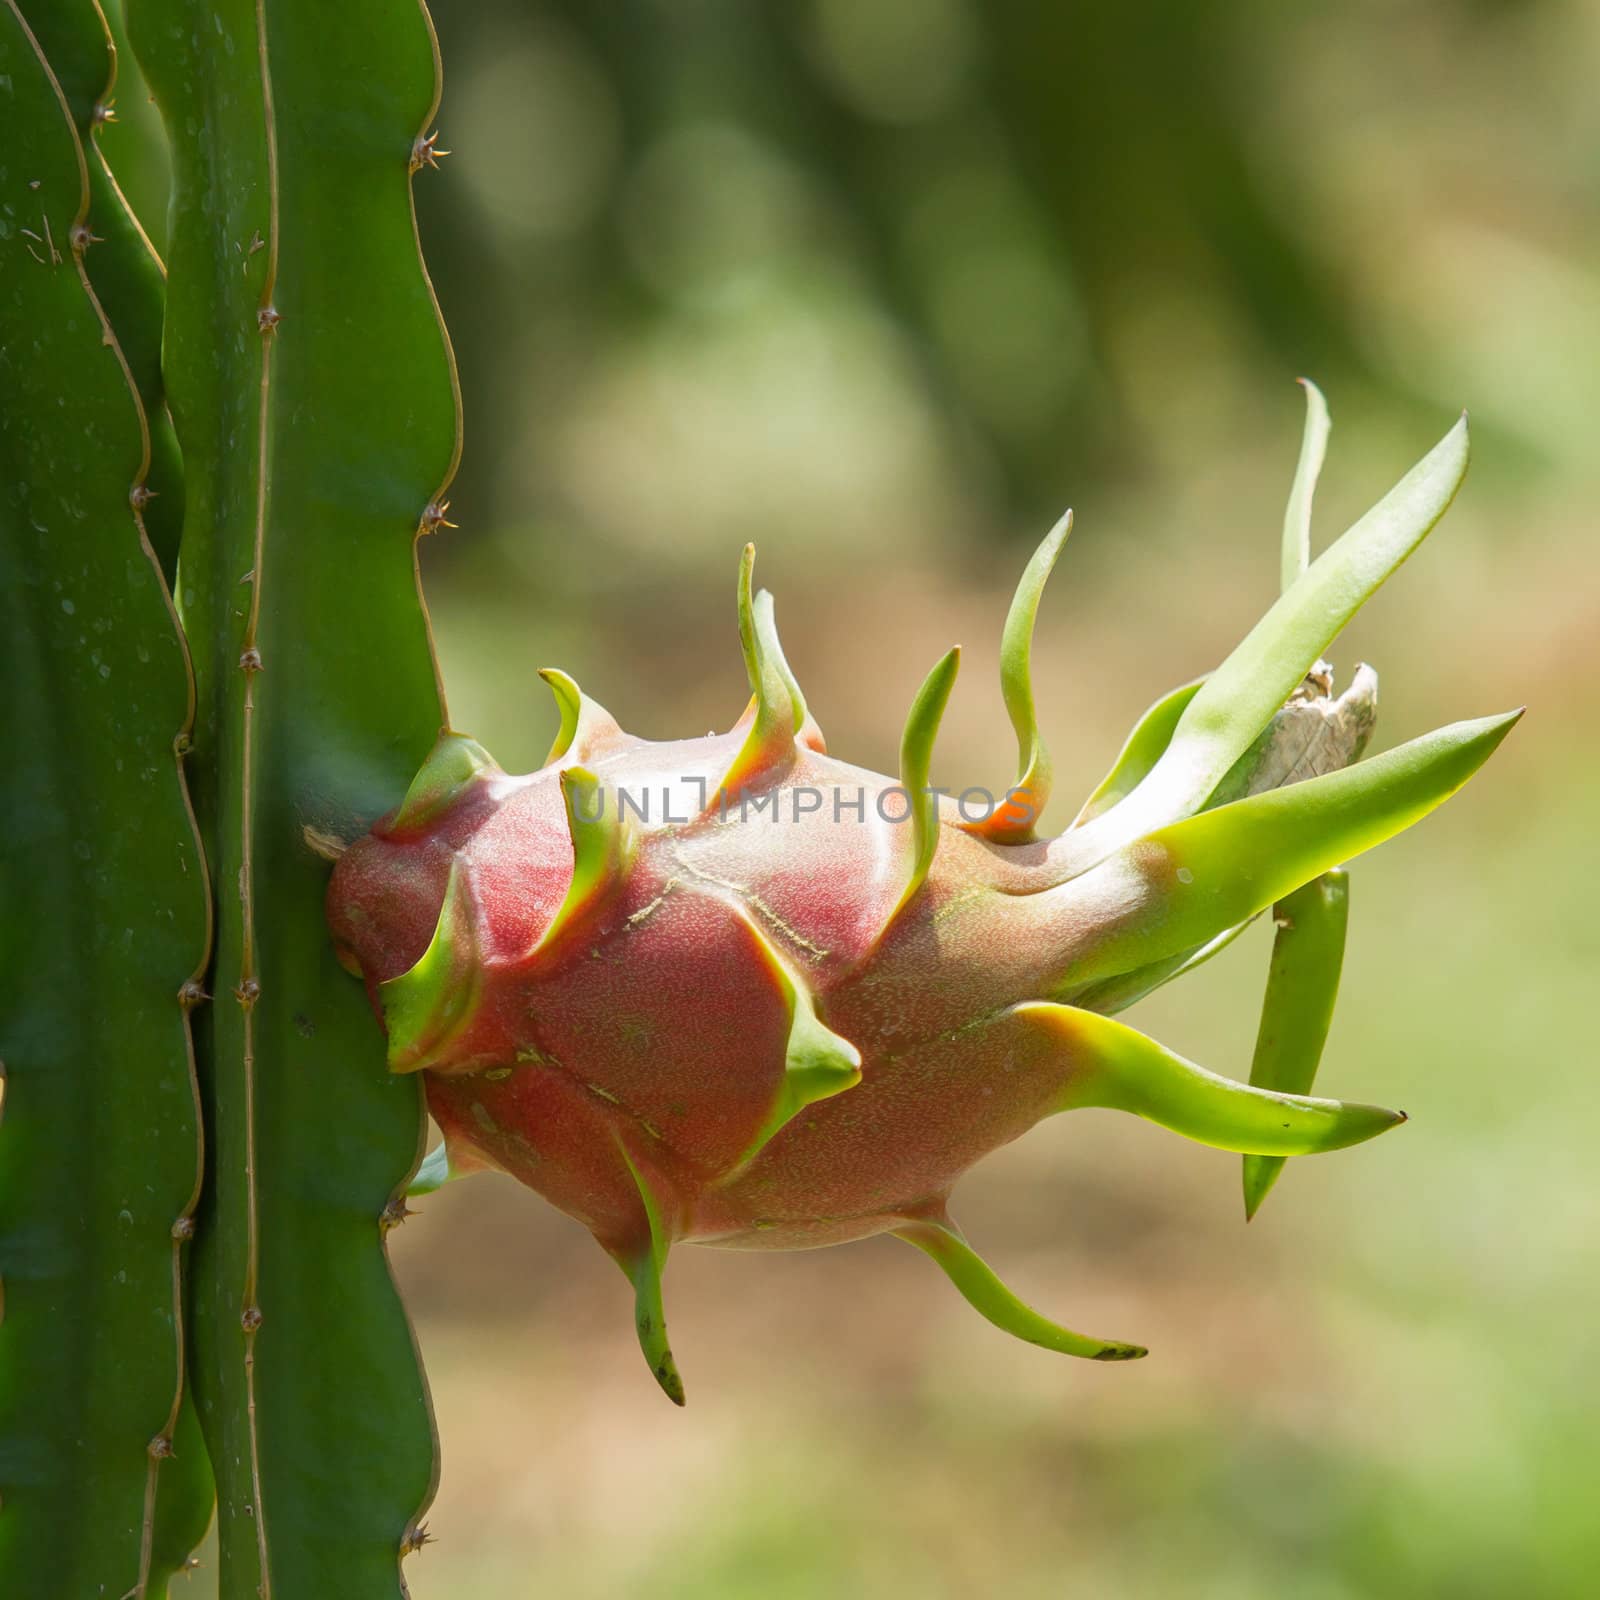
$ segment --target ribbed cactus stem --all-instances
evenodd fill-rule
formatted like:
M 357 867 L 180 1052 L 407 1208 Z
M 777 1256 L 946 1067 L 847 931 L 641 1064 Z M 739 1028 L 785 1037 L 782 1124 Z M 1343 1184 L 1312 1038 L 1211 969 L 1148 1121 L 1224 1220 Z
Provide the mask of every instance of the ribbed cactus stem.
M 16 718 L 0 868 L 7 923 L 28 945 L 6 950 L 7 970 L 28 974 L 0 1003 L 0 1306 L 0 1573 L 18 1593 L 158 1594 L 204 1524 L 210 1479 L 185 1411 L 184 1264 L 200 1182 L 199 1109 L 189 1019 L 204 997 L 209 915 L 204 859 L 185 791 L 183 765 L 195 703 L 187 653 L 147 525 L 152 425 L 122 337 L 149 340 L 160 319 L 146 257 L 89 145 L 109 71 L 104 21 L 90 4 L 0 5 L 0 68 L 13 110 L 0 203 L 21 225 L 10 234 L 0 317 L 0 383 L 19 423 L 3 432 L 7 495 L 0 538 L 3 674 Z
M 446 721 L 417 575 L 417 540 L 450 524 L 446 496 L 461 444 L 455 375 L 418 247 L 409 188 L 438 106 L 438 55 L 425 12 L 390 0 L 129 0 L 129 31 L 171 136 L 175 164 L 164 362 L 173 416 L 191 468 L 183 545 L 184 611 L 201 687 L 195 753 L 208 779 L 199 798 L 220 892 L 216 1005 L 205 1050 L 216 1147 L 197 1243 L 193 1305 L 199 1407 L 219 1476 L 222 1596 L 400 1593 L 398 1564 L 432 1489 L 433 1436 L 415 1351 L 383 1252 L 424 1138 L 418 1083 L 387 1074 L 384 1049 L 319 930 L 329 857 L 392 809 Z M 348 1486 L 337 1528 L 322 1513 L 330 1475 Z M 400 823 L 421 829 L 431 797 L 417 791 Z M 471 750 L 455 748 L 471 782 Z

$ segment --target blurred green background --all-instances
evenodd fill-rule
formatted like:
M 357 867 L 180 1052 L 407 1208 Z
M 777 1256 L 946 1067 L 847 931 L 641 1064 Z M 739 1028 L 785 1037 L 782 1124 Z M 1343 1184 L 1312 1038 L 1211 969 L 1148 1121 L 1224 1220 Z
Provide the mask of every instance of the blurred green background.
M 965 1182 L 958 1215 L 1017 1289 L 1074 1325 L 1150 1343 L 1148 1362 L 1100 1369 L 1011 1343 L 973 1315 L 919 1256 L 889 1241 L 774 1258 L 680 1250 L 667 1283 L 688 1411 L 664 1403 L 635 1350 L 626 1283 L 577 1226 L 497 1178 L 427 1200 L 393 1251 L 431 1375 L 445 1467 L 427 1549 L 407 1565 L 417 1600 L 525 1597 L 1135 1597 L 1591 1596 L 1600 1570 L 1600 1393 L 1596 1373 L 1595 857 L 1600 369 L 1600 8 L 1555 0 L 1049 2 L 1034 0 L 437 0 L 450 160 L 418 181 L 423 238 L 461 361 L 468 441 L 448 532 L 423 552 L 455 720 L 515 768 L 538 762 L 556 722 L 534 669 L 559 663 L 637 732 L 663 738 L 730 724 L 746 699 L 732 606 L 738 548 L 755 538 L 792 660 L 837 754 L 891 770 L 904 708 L 926 668 L 955 639 L 970 653 L 938 756 L 940 782 L 997 785 L 1015 758 L 992 669 L 1006 599 L 1030 547 L 1068 503 L 1079 522 L 1042 612 L 1035 664 L 1065 822 L 1150 698 L 1215 663 L 1276 593 L 1277 531 L 1301 427 L 1300 372 L 1323 384 L 1335 421 L 1317 539 L 1334 537 L 1470 405 L 1476 466 L 1450 518 L 1337 647 L 1341 677 L 1363 657 L 1383 674 L 1382 742 L 1527 701 L 1533 711 L 1481 779 L 1432 822 L 1356 866 L 1346 988 L 1321 1075 L 1328 1092 L 1405 1106 L 1412 1125 L 1374 1146 L 1294 1164 L 1258 1220 L 1243 1226 L 1237 1160 L 1100 1112 L 1042 1127 Z M 1246 1073 L 1269 936 L 1261 928 L 1133 1018 L 1187 1055 Z M 126 88 L 114 142 L 138 138 L 139 95 Z

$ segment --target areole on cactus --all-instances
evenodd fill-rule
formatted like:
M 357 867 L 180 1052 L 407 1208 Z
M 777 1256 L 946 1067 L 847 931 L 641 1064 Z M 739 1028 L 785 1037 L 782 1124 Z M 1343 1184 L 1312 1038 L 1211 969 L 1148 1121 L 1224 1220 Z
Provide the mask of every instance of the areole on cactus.
M 664 1327 L 660 1276 L 673 1243 L 799 1249 L 891 1232 L 926 1252 L 984 1317 L 1035 1345 L 1104 1361 L 1143 1356 L 1141 1346 L 1075 1333 L 1022 1304 L 971 1249 L 945 1209 L 954 1183 L 976 1161 L 1053 1113 L 1093 1106 L 1127 1110 L 1200 1142 L 1246 1154 L 1246 1207 L 1253 1213 L 1286 1157 L 1343 1148 L 1398 1125 L 1403 1112 L 1306 1096 L 1326 1032 L 1343 944 L 1343 862 L 1409 826 L 1458 789 L 1495 749 L 1519 713 L 1460 723 L 1360 761 L 1375 711 L 1376 678 L 1364 667 L 1337 701 L 1322 652 L 1363 602 L 1419 544 L 1449 505 L 1468 464 L 1465 420 L 1316 562 L 1307 564 L 1310 502 L 1327 428 L 1320 397 L 1309 385 L 1307 434 L 1285 525 L 1284 594 L 1216 672 L 1154 704 L 1070 828 L 1050 841 L 1034 837 L 1051 778 L 1034 711 L 1028 649 L 1043 586 L 1071 526 L 1064 518 L 1028 565 L 1002 635 L 1001 688 L 1019 743 L 1019 778 L 998 805 L 978 808 L 929 786 L 934 737 L 957 675 L 958 651 L 939 660 L 912 704 L 894 780 L 832 757 L 779 645 L 770 595 L 752 592 L 752 551 L 740 563 L 737 620 L 753 698 L 727 734 L 655 744 L 628 735 L 563 673 L 547 671 L 562 727 L 542 769 L 510 776 L 474 740 L 446 731 L 401 803 L 338 860 L 329 892 L 329 920 L 342 961 L 362 977 L 387 1030 L 390 1069 L 425 1072 L 428 1103 L 445 1139 L 414 1191 L 484 1168 L 507 1172 L 586 1225 L 634 1284 L 639 1340 L 661 1388 L 680 1404 L 684 1393 Z M 1111 1015 L 1199 962 L 1274 905 L 1280 928 L 1251 1085 L 1213 1075 Z

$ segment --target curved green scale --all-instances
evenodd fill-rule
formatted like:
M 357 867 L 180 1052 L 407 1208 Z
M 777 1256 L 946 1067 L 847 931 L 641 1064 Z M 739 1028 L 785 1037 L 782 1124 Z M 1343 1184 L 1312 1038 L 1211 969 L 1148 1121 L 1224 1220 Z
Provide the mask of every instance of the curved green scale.
M 1135 724 L 1107 775 L 1085 801 L 1072 825 L 1079 827 L 1110 809 L 1138 787 L 1165 751 L 1184 712 L 1206 680 L 1202 677 L 1171 690 L 1147 708 Z
M 1107 1015 L 1114 1015 L 1129 1008 L 1162 986 L 1197 969 L 1229 947 L 1250 925 L 1254 917 L 1233 925 L 1200 945 L 1061 995 L 1063 1001 Z
M 612 1250 L 611 1254 L 635 1288 L 635 1326 L 641 1350 L 660 1389 L 680 1408 L 687 1402 L 684 1385 L 670 1346 L 665 1319 L 662 1277 L 670 1246 L 659 1202 L 619 1136 L 616 1147 L 636 1185 L 648 1228 L 646 1237 L 631 1249 Z
M 1250 1076 L 1251 1084 L 1303 1094 L 1312 1086 L 1329 1031 L 1340 982 L 1348 919 L 1349 883 L 1347 872 L 1336 868 L 1291 893 L 1274 908 L 1276 931 Z M 1281 569 L 1282 586 L 1286 591 L 1310 565 L 1312 503 L 1331 425 L 1324 398 L 1312 382 L 1301 379 L 1308 404 L 1302 446 L 1284 520 Z M 1251 1220 L 1282 1171 L 1285 1157 L 1245 1155 L 1242 1161 L 1242 1182 L 1246 1221 Z
M 482 988 L 482 959 L 475 942 L 476 911 L 469 873 L 459 856 L 452 861 L 439 916 L 429 945 L 412 967 L 377 986 L 387 1034 L 387 1066 L 392 1073 L 417 1072 L 437 1058 L 439 1052 L 471 1022 Z
M 775 603 L 769 590 L 761 590 L 754 597 L 754 623 L 766 654 L 770 658 L 789 693 L 794 707 L 797 740 L 824 743 L 821 731 L 811 714 L 803 691 L 784 653 L 777 630 L 775 618 Z
M 1464 477 L 1470 454 L 1464 416 L 1428 455 L 1300 576 L 1208 679 L 1185 708 L 1164 751 L 1125 802 L 1072 833 L 1063 863 L 1067 871 L 1084 871 L 1133 838 L 1197 812 L 1297 686 L 1325 648 L 1366 601 L 1420 544 L 1446 511 Z
M 955 646 L 941 658 L 921 685 L 908 714 L 900 745 L 900 783 L 905 793 L 914 836 L 911 872 L 897 905 L 884 927 L 888 928 L 924 885 L 937 852 L 939 829 L 939 796 L 929 788 L 933 750 L 942 718 L 959 671 L 961 647 Z
M 755 710 L 753 722 L 737 755 L 722 779 L 713 804 L 724 804 L 736 797 L 752 779 L 779 768 L 792 757 L 805 709 L 777 645 L 770 599 L 764 609 L 757 606 L 752 589 L 755 549 L 752 543 L 742 551 L 738 582 L 737 609 L 740 641 Z
M 7 779 L 0 802 L 0 959 L 15 981 L 0 985 L 0 1581 L 9 1595 L 156 1597 L 204 1529 L 211 1498 L 206 1454 L 185 1428 L 181 1264 L 200 1173 L 199 1115 L 183 990 L 204 974 L 208 933 L 207 877 L 174 746 L 191 716 L 188 664 L 159 566 L 129 498 L 146 460 L 145 416 L 124 353 L 104 318 L 74 232 L 95 220 L 93 172 L 68 96 L 28 24 L 35 16 L 54 24 L 50 39 L 68 81 L 105 80 L 105 50 L 76 10 L 0 1 L 0 97 L 6 129 L 0 212 L 15 223 L 0 240 L 0 382 L 9 422 L 0 432 L 0 674 L 8 714 Z
M 1281 589 L 1285 593 L 1311 565 L 1311 522 L 1314 493 L 1323 466 L 1331 423 L 1325 400 L 1317 386 L 1307 378 L 1298 380 L 1304 391 L 1307 408 L 1300 453 L 1285 513 L 1281 550 Z
M 434 1193 L 460 1174 L 452 1171 L 447 1148 L 443 1142 L 425 1157 L 405 1191 L 408 1197 L 419 1197 Z
M 443 732 L 413 779 L 402 801 L 384 828 L 386 836 L 422 831 L 439 818 L 476 782 L 501 771 L 497 763 L 477 741 L 459 734 Z
M 589 760 L 623 737 L 621 730 L 608 712 L 584 693 L 574 679 L 560 669 L 544 668 L 538 674 L 550 688 L 557 704 L 560 726 L 544 762 L 548 766 L 569 755 L 580 762 Z
M 1251 1085 L 1283 1092 L 1305 1094 L 1313 1083 L 1330 1028 L 1340 982 L 1348 919 L 1348 874 L 1337 870 L 1328 872 L 1285 897 L 1275 909 L 1276 932 L 1250 1075 Z M 1247 1154 L 1243 1159 L 1243 1192 L 1247 1220 L 1251 1220 L 1282 1171 L 1284 1157 Z
M 559 778 L 573 849 L 573 872 L 564 900 L 530 953 L 562 955 L 564 947 L 595 906 L 622 883 L 637 849 L 637 826 L 623 814 L 620 791 L 608 793 L 594 773 L 577 765 L 563 770 Z
M 854 1044 L 826 1026 L 817 1014 L 814 1000 L 803 978 L 797 975 L 751 916 L 741 907 L 737 913 L 759 960 L 763 963 L 782 997 L 789 1016 L 782 1084 L 769 1115 L 748 1147 L 720 1181 L 727 1184 L 741 1174 L 778 1132 L 807 1106 L 855 1087 L 862 1078 L 862 1057 Z
M 1013 1008 L 1013 1015 L 1046 1031 L 1071 1063 L 1071 1076 L 1056 1108 L 1059 1112 L 1098 1106 L 1133 1113 L 1198 1142 L 1225 1150 L 1258 1154 L 1299 1155 L 1341 1150 L 1405 1123 L 1405 1113 L 1377 1106 L 1310 1097 L 1243 1084 L 1200 1067 L 1125 1024 L 1099 1014 L 1051 1002 L 1028 1002 Z
M 1521 716 L 1521 711 L 1455 724 L 1336 772 L 1258 794 L 1200 814 L 1136 840 L 1096 868 L 1047 893 L 1061 898 L 1062 908 L 1106 907 L 1116 920 L 1063 974 L 1062 992 L 1082 992 L 1087 985 L 1198 948 L 1333 867 L 1403 831 L 1446 800 L 1482 766 Z
M 220 1595 L 226 1600 L 337 1594 L 344 1600 L 400 1596 L 399 1562 L 434 1483 L 434 1442 L 423 1376 L 383 1250 L 381 1220 L 421 1159 L 424 1127 L 419 1080 L 390 1074 L 360 986 L 335 961 L 322 918 L 327 864 L 305 845 L 305 829 L 351 839 L 398 802 L 446 721 L 414 570 L 415 536 L 444 526 L 443 494 L 459 453 L 454 371 L 418 250 L 409 195 L 414 153 L 437 108 L 437 52 L 425 12 L 398 0 L 127 0 L 129 37 L 175 141 L 165 354 L 172 417 L 189 466 L 180 594 L 200 681 L 197 755 L 215 775 L 200 798 L 220 886 L 214 1015 L 206 1055 L 216 1143 L 195 1252 L 194 1319 L 199 1414 L 219 1470 Z
M 1018 741 L 1018 776 L 1007 803 L 993 811 L 985 821 L 967 828 L 999 844 L 1027 843 L 1035 837 L 1037 822 L 1049 800 L 1052 784 L 1052 765 L 1037 725 L 1031 673 L 1031 648 L 1037 613 L 1044 588 L 1073 525 L 1073 513 L 1069 509 L 1053 527 L 1026 566 L 1004 623 L 1000 654 L 1000 675 L 1003 701 Z
M 1077 1333 L 1049 1319 L 1017 1297 L 971 1247 L 955 1224 L 942 1214 L 913 1218 L 892 1230 L 894 1236 L 918 1248 L 938 1265 L 965 1300 L 992 1324 L 1019 1339 L 1059 1353 L 1097 1361 L 1119 1361 L 1142 1358 L 1149 1353 L 1145 1347 L 1118 1341 L 1106 1341 Z

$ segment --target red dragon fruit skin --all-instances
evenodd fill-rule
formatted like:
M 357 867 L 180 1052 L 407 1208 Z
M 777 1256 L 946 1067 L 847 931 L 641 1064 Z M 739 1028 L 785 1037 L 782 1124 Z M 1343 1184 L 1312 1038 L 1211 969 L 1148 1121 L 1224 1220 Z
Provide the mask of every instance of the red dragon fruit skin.
M 1309 671 L 1337 629 L 1438 519 L 1466 463 L 1461 427 L 1309 570 L 1206 684 L 1157 703 L 1072 828 L 1051 842 L 1032 836 L 1050 778 L 1035 722 L 1027 656 L 1040 592 L 1071 523 L 1057 526 L 1028 568 L 1004 631 L 1001 686 L 1020 742 L 1022 776 L 998 807 L 929 790 L 932 743 L 959 664 L 954 650 L 937 665 L 913 704 L 894 781 L 831 757 L 777 643 L 770 597 L 751 594 L 751 551 L 741 565 L 738 616 L 754 699 L 729 733 L 667 744 L 633 739 L 561 673 L 546 672 L 562 712 L 562 732 L 539 772 L 509 776 L 470 738 L 444 733 L 401 805 L 341 856 L 329 890 L 329 919 L 340 958 L 363 978 L 388 1032 L 391 1069 L 426 1071 L 428 1105 L 446 1140 L 421 1189 L 480 1168 L 507 1172 L 586 1225 L 634 1282 L 641 1344 L 664 1391 L 683 1400 L 663 1321 L 659 1278 L 672 1243 L 800 1249 L 891 1231 L 924 1249 L 989 1320 L 1036 1344 L 1105 1361 L 1144 1355 L 1142 1347 L 1075 1334 L 1020 1303 L 971 1250 L 945 1212 L 952 1185 L 975 1162 L 1051 1114 L 1087 1105 L 1123 1108 L 1217 1147 L 1273 1158 L 1336 1149 L 1394 1127 L 1404 1114 L 1231 1081 L 1187 1062 L 1109 1015 L 1207 955 L 1265 909 L 1433 809 L 1485 761 L 1515 717 L 1459 724 L 1353 765 L 1371 723 L 1370 673 L 1340 701 Z M 1318 760 L 1275 760 L 1296 707 L 1316 720 Z

